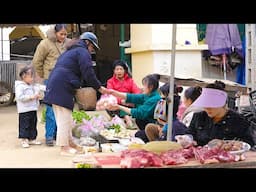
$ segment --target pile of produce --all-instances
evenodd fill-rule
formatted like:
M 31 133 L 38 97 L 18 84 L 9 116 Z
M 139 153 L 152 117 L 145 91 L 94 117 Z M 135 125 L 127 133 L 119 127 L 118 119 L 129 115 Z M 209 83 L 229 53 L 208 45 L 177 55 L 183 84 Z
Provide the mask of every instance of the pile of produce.
M 74 110 L 72 113 L 72 117 L 74 121 L 75 124 L 78 124 L 83 122 L 83 119 L 87 120 L 91 120 L 89 119 L 93 118 L 89 116 L 85 111 L 81 110 L 80 111 Z
M 126 126 L 124 122 L 121 118 L 116 115 L 110 120 L 109 120 L 103 115 L 98 114 L 92 116 L 88 115 L 85 111 L 75 111 L 71 114 L 74 120 L 74 126 L 72 130 L 73 136 L 79 138 L 82 136 L 88 136 L 93 137 L 96 135 L 103 134 L 101 135 L 106 136 L 110 138 L 117 137 L 128 137 L 129 135 L 128 131 L 126 130 Z
M 113 95 L 103 94 L 96 104 L 96 110 L 103 110 L 107 109 L 111 106 L 117 104 L 117 101 L 116 97 L 112 96 Z

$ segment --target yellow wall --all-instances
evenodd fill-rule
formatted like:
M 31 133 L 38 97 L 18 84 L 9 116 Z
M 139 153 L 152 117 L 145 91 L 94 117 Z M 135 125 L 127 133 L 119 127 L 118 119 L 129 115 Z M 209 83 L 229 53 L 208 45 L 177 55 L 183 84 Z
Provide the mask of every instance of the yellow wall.
M 172 24 L 131 24 L 131 47 L 125 49 L 125 53 L 131 53 L 132 69 L 133 78 L 138 85 L 141 86 L 141 81 L 143 77 L 149 74 L 156 73 L 163 75 L 170 75 L 171 60 L 172 48 Z M 197 41 L 197 37 L 195 24 L 189 24 L 185 25 L 181 24 L 181 26 L 177 25 L 176 42 L 175 65 L 175 77 L 186 78 L 198 78 L 202 77 L 202 62 L 201 51 L 208 48 L 204 45 L 198 45 Z M 184 44 L 187 40 L 192 44 Z
M 147 75 L 152 73 L 153 71 L 153 66 L 152 64 L 153 56 L 151 52 L 143 52 L 135 54 L 132 57 L 132 76 L 134 80 L 139 87 L 142 87 L 142 78 L 143 78 Z
M 132 49 L 134 47 L 138 48 L 138 49 L 146 46 L 150 46 L 152 42 L 152 27 L 151 25 L 141 24 L 131 24 L 130 28 L 131 30 L 130 37 L 131 41 L 131 45 Z

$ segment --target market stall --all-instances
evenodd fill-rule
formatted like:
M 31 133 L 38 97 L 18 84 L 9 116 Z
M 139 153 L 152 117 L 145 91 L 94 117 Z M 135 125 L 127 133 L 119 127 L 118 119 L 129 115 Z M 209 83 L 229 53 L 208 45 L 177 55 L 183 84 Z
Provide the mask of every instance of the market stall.
M 204 146 L 194 146 L 191 141 L 189 146 L 184 146 L 179 143 L 171 141 L 156 141 L 145 143 L 133 135 L 138 129 L 128 129 L 118 116 L 110 118 L 106 115 L 106 110 L 86 113 L 76 111 L 72 112 L 76 123 L 80 119 L 80 122 L 76 124 L 75 128 L 81 133 L 78 137 L 77 143 L 84 146 L 85 152 L 84 154 L 77 154 L 73 159 L 73 167 L 80 168 L 144 168 L 148 167 L 171 168 L 207 168 L 256 167 L 256 153 L 248 150 L 252 147 L 248 144 L 238 140 L 223 140 L 215 139 Z M 85 116 L 83 120 L 81 120 L 81 116 Z
M 184 164 L 176 165 L 171 165 L 160 167 L 162 168 L 256 168 L 256 153 L 252 151 L 249 151 L 245 153 L 246 159 L 242 161 L 232 162 L 220 163 L 202 164 L 198 161 L 194 159 L 191 159 L 188 163 Z M 105 168 L 121 168 L 120 163 L 119 165 L 120 159 L 120 153 L 94 153 L 96 154 L 85 155 L 84 158 L 80 155 L 79 157 L 74 157 L 73 162 L 73 167 L 76 167 L 76 165 L 79 161 L 87 159 L 87 162 L 93 164 L 100 162 L 98 167 Z

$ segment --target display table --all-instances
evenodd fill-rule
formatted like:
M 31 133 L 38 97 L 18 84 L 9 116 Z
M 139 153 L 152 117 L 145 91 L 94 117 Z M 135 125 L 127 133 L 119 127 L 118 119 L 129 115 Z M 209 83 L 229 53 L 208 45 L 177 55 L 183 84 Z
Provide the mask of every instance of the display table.
M 176 165 L 172 165 L 161 167 L 159 168 L 256 168 L 256 152 L 250 151 L 245 153 L 246 159 L 242 161 L 226 163 L 203 164 L 202 164 L 198 161 L 194 159 L 190 159 L 188 163 L 184 164 Z M 93 155 L 95 159 L 100 159 L 103 163 L 101 164 L 102 168 L 120 168 L 120 165 L 117 163 L 120 156 L 120 153 L 95 153 Z M 114 160 L 112 162 L 114 163 L 112 163 L 107 159 L 112 160 L 110 159 Z M 104 160 L 105 162 L 105 163 L 103 162 Z

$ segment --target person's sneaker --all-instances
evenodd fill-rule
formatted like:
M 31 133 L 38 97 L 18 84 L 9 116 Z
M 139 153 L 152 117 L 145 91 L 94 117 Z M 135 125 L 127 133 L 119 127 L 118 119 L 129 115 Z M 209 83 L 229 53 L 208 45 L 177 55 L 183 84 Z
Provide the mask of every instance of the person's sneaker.
M 22 140 L 21 142 L 21 146 L 24 148 L 29 148 L 29 145 L 28 140 Z
M 46 145 L 49 146 L 54 146 L 54 141 L 49 139 L 50 140 L 46 140 Z
M 41 145 L 42 143 L 40 141 L 34 140 L 30 140 L 29 143 L 31 145 Z

